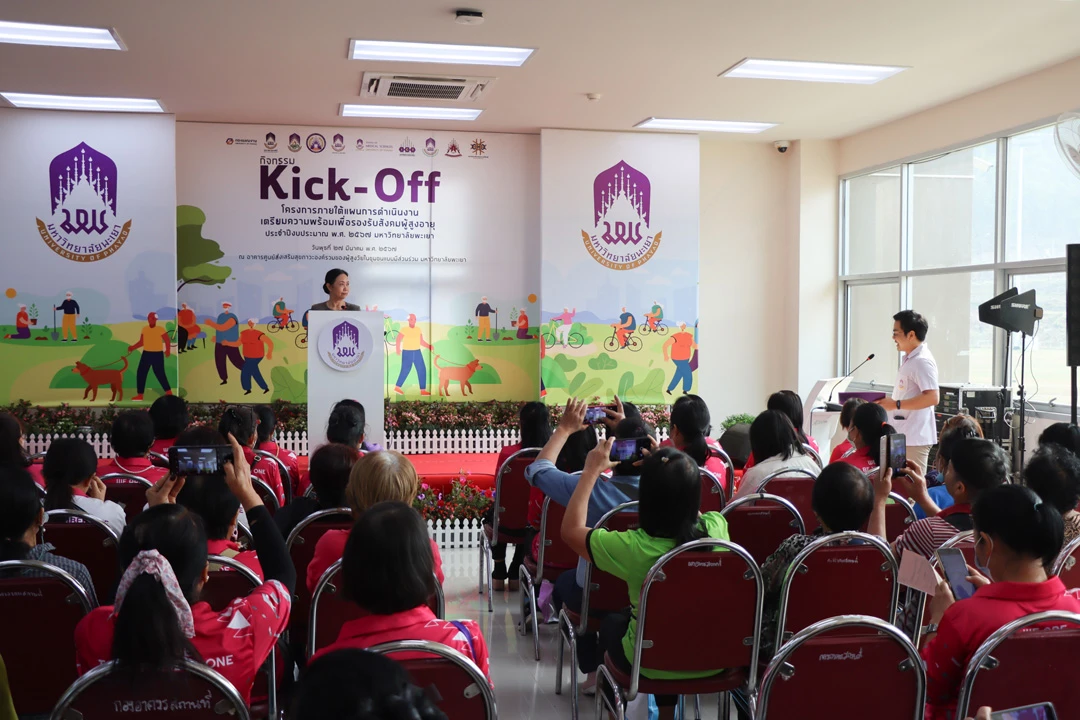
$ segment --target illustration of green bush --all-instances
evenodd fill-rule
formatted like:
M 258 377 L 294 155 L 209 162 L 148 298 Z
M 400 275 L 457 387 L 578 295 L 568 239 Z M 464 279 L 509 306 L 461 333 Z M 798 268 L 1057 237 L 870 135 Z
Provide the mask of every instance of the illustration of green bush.
M 599 371 L 613 370 L 618 367 L 618 362 L 607 354 L 602 352 L 598 356 L 591 358 L 588 362 L 588 366 L 592 369 Z
M 626 371 L 621 377 L 618 386 L 617 394 L 621 397 L 625 397 L 628 392 L 630 391 L 634 384 L 634 373 L 631 371 Z
M 306 402 L 307 397 L 306 388 L 306 383 L 301 383 L 288 368 L 281 366 L 272 367 L 270 380 L 273 390 L 272 400 L 285 400 L 291 402 Z
M 541 363 L 541 376 L 546 387 L 552 389 L 561 389 L 568 387 L 568 381 L 566 373 L 560 365 L 552 357 L 545 357 Z
M 663 389 L 664 373 L 662 369 L 655 368 L 649 371 L 642 382 L 630 388 L 624 398 L 636 403 L 648 403 L 661 401 L 663 397 Z
M 555 356 L 554 361 L 564 372 L 569 373 L 577 368 L 577 361 L 560 352 L 559 354 Z

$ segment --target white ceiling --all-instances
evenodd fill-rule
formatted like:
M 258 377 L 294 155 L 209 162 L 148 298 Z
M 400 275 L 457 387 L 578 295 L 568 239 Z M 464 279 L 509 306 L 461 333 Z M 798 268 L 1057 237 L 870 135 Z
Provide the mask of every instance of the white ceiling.
M 755 138 L 767 140 L 841 137 L 1080 55 L 1080 2 L 1045 0 L 477 0 L 488 21 L 478 28 L 454 24 L 452 12 L 461 4 L 440 0 L 2 0 L 0 19 L 116 28 L 129 50 L 124 52 L 0 45 L 0 91 L 158 97 L 180 120 L 272 124 L 417 127 L 418 121 L 348 120 L 338 117 L 339 103 L 356 102 L 364 70 L 443 74 L 495 75 L 500 79 L 480 102 L 486 110 L 475 123 L 421 123 L 424 127 L 533 132 L 542 127 L 626 130 L 648 116 L 777 122 L 781 125 Z M 536 51 L 521 69 L 347 61 L 348 40 L 352 37 L 534 47 Z M 747 56 L 912 66 L 910 70 L 871 87 L 717 78 L 717 74 Z M 604 94 L 598 103 L 584 99 L 590 91 Z

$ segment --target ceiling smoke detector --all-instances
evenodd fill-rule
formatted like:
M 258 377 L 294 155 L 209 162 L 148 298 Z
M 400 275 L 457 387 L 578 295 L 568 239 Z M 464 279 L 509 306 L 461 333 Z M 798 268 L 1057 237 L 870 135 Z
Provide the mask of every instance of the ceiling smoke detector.
M 462 9 L 455 12 L 455 20 L 458 24 L 467 25 L 481 25 L 484 21 L 484 16 L 482 12 L 477 10 L 466 10 Z

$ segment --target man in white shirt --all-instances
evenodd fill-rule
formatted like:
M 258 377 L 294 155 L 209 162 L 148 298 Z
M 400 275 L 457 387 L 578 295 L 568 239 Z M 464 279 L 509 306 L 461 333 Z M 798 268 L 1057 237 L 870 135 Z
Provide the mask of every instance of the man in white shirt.
M 906 435 L 907 457 L 919 466 L 920 472 L 925 473 L 930 449 L 937 442 L 937 435 L 934 410 L 939 401 L 938 372 L 936 362 L 925 342 L 928 330 L 928 323 L 924 317 L 911 310 L 904 310 L 894 316 L 894 325 L 892 337 L 899 351 L 904 354 L 891 398 L 882 398 L 876 402 L 889 410 L 890 422 L 900 433 Z

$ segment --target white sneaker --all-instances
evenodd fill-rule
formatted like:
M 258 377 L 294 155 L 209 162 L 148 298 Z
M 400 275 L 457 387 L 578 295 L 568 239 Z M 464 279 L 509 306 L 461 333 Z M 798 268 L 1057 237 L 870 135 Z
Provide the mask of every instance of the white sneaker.
M 596 696 L 596 672 L 587 675 L 585 680 L 581 687 L 582 693 L 587 696 Z

